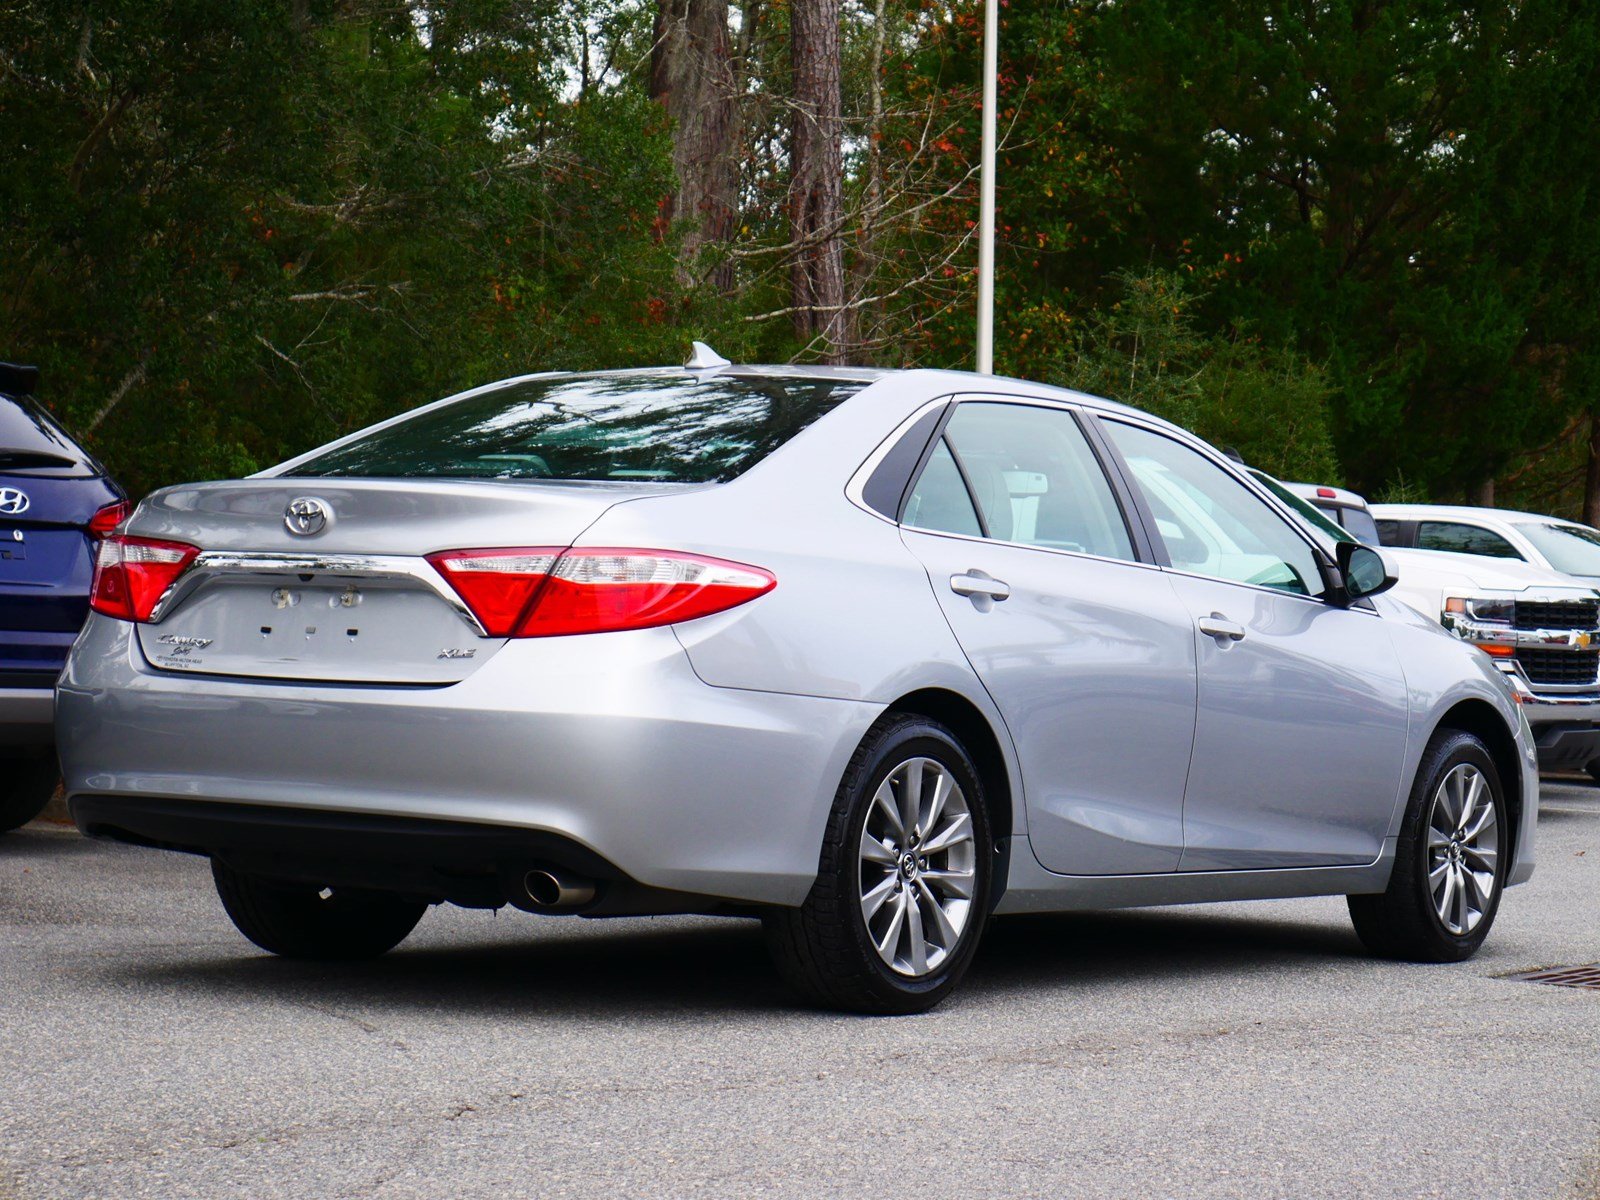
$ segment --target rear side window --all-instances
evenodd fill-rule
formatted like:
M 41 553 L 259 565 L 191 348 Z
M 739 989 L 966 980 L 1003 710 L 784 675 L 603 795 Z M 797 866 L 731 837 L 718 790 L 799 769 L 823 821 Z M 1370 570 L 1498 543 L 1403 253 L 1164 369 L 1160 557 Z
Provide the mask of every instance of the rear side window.
M 1403 545 L 1401 521 L 1396 520 L 1384 519 L 1375 521 L 1377 535 L 1381 545 L 1397 547 Z
M 997 540 L 1132 561 L 1135 556 L 1123 516 L 1103 471 L 1075 418 L 1066 410 L 1017 404 L 967 401 L 959 405 L 911 498 L 927 497 L 915 520 L 908 505 L 906 523 L 953 532 L 978 532 L 966 527 L 966 513 L 975 508 L 985 534 Z M 942 497 L 936 519 L 945 523 L 929 525 L 928 502 Z
M 679 483 L 720 482 L 741 474 L 871 381 L 800 376 L 717 374 L 701 377 L 676 372 L 562 376 L 521 380 L 421 412 L 308 459 L 287 474 L 302 476 L 597 480 Z
M 30 400 L 0 396 L 0 471 L 78 469 L 84 464 L 84 454 L 41 408 Z
M 978 537 L 982 532 L 969 492 L 945 440 L 941 438 L 935 447 L 907 502 L 903 519 L 905 524 L 926 530 Z
M 1512 559 L 1518 559 L 1522 557 L 1506 539 L 1488 529 L 1474 525 L 1454 522 L 1421 522 L 1418 527 L 1417 544 L 1419 548 Z

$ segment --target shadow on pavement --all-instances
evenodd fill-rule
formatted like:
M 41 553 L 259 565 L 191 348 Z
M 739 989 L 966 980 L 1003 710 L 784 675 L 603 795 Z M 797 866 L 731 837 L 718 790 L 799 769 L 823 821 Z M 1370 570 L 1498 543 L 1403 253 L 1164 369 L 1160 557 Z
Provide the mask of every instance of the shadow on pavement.
M 628 921 L 535 933 L 524 940 L 477 946 L 406 946 L 375 962 L 334 966 L 293 962 L 260 955 L 173 960 L 170 942 L 161 948 L 161 962 L 122 961 L 102 967 L 113 984 L 177 993 L 222 993 L 230 999 L 359 1004 L 367 1011 L 533 1016 L 590 1020 L 608 1017 L 678 1019 L 744 1012 L 815 1017 L 795 1001 L 769 964 L 758 926 L 752 921 Z M 1170 910 L 1005 918 L 993 924 L 958 998 L 1049 987 L 1083 993 L 1132 981 L 1254 973 L 1292 965 L 1304 968 L 1363 956 L 1353 933 L 1320 924 L 1184 913 Z M 575 923 L 575 918 L 528 918 L 553 925 Z M 207 941 L 193 947 L 201 953 L 215 946 Z

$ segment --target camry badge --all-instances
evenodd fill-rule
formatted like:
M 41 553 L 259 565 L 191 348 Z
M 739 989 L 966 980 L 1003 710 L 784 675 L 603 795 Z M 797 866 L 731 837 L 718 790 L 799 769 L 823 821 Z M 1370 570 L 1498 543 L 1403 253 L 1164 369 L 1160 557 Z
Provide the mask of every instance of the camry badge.
M 325 502 L 314 497 L 297 497 L 290 501 L 285 511 L 285 524 L 290 533 L 300 536 L 311 536 L 324 530 L 331 521 L 331 511 Z
M 213 639 L 192 636 L 172 635 L 160 636 L 159 641 L 171 647 L 171 655 L 175 657 L 186 656 L 195 650 L 202 650 L 212 644 Z
M 15 516 L 27 511 L 31 503 L 27 494 L 17 489 L 0 487 L 0 514 Z

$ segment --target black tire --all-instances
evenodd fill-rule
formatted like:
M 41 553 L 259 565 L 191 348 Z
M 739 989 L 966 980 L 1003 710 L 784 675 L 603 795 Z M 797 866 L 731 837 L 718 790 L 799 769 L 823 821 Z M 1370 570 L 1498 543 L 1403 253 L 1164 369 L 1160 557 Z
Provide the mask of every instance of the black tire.
M 60 781 L 60 771 L 54 753 L 48 753 L 0 760 L 0 832 L 8 832 L 20 828 L 42 812 L 51 798 Z
M 396 946 L 416 927 L 428 903 L 393 894 L 355 889 L 320 889 L 315 885 L 277 881 L 239 872 L 214 857 L 211 866 L 220 901 L 238 930 L 259 948 L 284 957 L 325 961 L 343 961 L 375 958 Z
M 911 1014 L 931 1010 L 953 990 L 968 969 L 987 922 L 995 851 L 981 781 L 970 756 L 949 729 L 922 716 L 889 714 L 872 726 L 853 756 L 839 786 L 823 840 L 817 879 L 801 907 L 770 910 L 763 918 L 769 949 L 783 978 L 809 1000 L 827 1008 L 870 1014 Z M 946 949 L 941 962 L 925 975 L 910 976 L 891 969 L 873 944 L 862 906 L 862 863 L 859 849 L 874 794 L 898 767 L 915 758 L 931 759 L 946 770 L 963 792 L 970 815 L 973 847 L 973 896 L 953 949 Z
M 1596 760 L 1586 765 L 1585 770 L 1589 776 L 1596 784 L 1600 784 L 1600 760 Z
M 1478 950 L 1494 922 L 1503 890 L 1511 835 L 1503 787 L 1492 757 L 1478 737 L 1463 731 L 1444 728 L 1436 733 L 1423 755 L 1399 835 L 1394 866 L 1387 890 L 1381 894 L 1348 896 L 1347 904 L 1360 941 L 1377 956 L 1408 961 L 1434 963 L 1464 961 Z M 1428 879 L 1428 832 L 1436 795 L 1447 775 L 1465 764 L 1482 774 L 1492 796 L 1497 836 L 1491 893 L 1476 924 L 1463 934 L 1451 931 L 1438 913 Z

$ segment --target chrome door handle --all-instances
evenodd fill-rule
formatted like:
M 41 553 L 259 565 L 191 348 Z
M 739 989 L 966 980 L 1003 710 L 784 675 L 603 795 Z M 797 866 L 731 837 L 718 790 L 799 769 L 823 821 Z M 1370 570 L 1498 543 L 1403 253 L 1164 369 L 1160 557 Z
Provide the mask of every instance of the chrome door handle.
M 1235 642 L 1242 641 L 1246 635 L 1246 629 L 1241 625 L 1226 618 L 1221 613 L 1214 613 L 1209 616 L 1197 618 L 1197 626 L 1202 633 L 1220 640 L 1225 638 Z
M 971 572 L 950 576 L 950 587 L 956 594 L 968 597 L 981 596 L 996 601 L 1003 601 L 1009 597 L 1011 590 L 1008 584 L 983 574 Z

